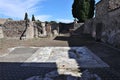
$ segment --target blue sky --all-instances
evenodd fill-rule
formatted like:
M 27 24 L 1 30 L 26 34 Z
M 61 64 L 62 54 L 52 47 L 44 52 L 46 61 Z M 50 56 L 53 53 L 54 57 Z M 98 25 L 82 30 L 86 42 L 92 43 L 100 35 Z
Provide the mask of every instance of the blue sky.
M 74 0 L 0 0 L 0 18 L 12 18 L 16 20 L 22 20 L 24 17 L 25 12 L 27 12 L 29 16 L 30 19 L 33 13 L 34 14 L 36 19 L 38 19 L 42 21 L 50 21 L 65 22 L 72 22 L 74 18 L 72 16 L 71 8 L 73 1 Z M 96 0 L 97 3 L 100 0 Z

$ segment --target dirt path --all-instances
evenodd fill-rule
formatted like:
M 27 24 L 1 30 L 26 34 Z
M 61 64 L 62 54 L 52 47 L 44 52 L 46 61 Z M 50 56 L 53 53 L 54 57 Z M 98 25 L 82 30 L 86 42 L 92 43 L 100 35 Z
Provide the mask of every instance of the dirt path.
M 0 42 L 0 55 L 4 55 L 3 54 L 8 52 L 7 48 L 8 49 L 9 48 L 22 46 L 29 47 L 39 47 L 52 46 L 68 46 L 68 42 L 66 41 L 62 41 L 54 40 L 54 37 L 50 38 L 41 38 L 37 39 L 25 40 L 9 39 L 1 39 Z

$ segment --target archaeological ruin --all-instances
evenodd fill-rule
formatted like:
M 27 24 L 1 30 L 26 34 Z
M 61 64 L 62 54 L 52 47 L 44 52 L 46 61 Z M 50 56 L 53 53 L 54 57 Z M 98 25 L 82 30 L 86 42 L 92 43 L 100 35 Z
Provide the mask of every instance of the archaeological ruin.
M 83 23 L 74 23 L 76 22 L 70 23 L 61 23 L 51 24 L 47 24 L 44 22 L 39 23 L 32 21 L 25 23 L 27 22 L 23 20 L 21 21 L 10 21 L 6 19 L 0 19 L 0 25 L 4 26 L 0 28 L 0 38 L 6 37 L 9 38 L 26 39 L 36 38 L 40 37 L 53 36 L 59 35 L 57 34 L 62 33 L 68 32 L 74 34 L 79 34 L 85 32 L 83 33 L 91 34 L 96 40 L 97 41 L 101 41 L 112 45 L 116 47 L 120 47 L 120 19 L 119 21 L 120 15 L 120 1 L 118 0 L 100 0 L 96 5 L 95 17 L 92 19 L 85 21 L 84 25 L 83 27 Z M 83 29 L 80 29 L 81 28 Z
M 47 24 L 44 22 L 30 21 L 26 22 L 25 20 L 15 21 L 1 21 L 4 19 L 1 19 L 0 35 L 0 38 L 3 38 L 4 35 L 4 38 L 8 38 L 19 39 L 29 39 L 41 37 L 45 37 L 49 35 L 52 35 L 53 32 L 53 35 L 58 35 L 58 26 L 57 22 L 56 24 Z
M 76 30 L 84 24 L 82 23 L 74 23 L 76 22 L 68 23 L 60 23 L 62 22 L 58 23 L 49 23 L 34 21 L 30 21 L 26 22 L 25 20 L 21 20 L 19 21 L 5 21 L 5 22 L 1 24 L 1 29 L 0 27 L 1 31 L 1 35 L 5 36 L 3 37 L 5 38 L 20 39 L 20 40 L 25 39 L 29 39 L 43 37 L 47 37 L 56 36 L 60 34 L 60 33 L 64 34 L 65 33 L 74 33 L 72 32 Z M 78 34 L 80 33 L 76 31 Z M 3 38 L 2 36 L 1 38 Z
M 120 17 L 120 1 L 118 0 L 102 0 L 96 4 L 96 13 L 94 18 L 86 21 L 85 23 L 85 27 L 84 32 L 87 33 L 91 34 L 97 41 L 101 41 L 112 45 L 116 47 L 120 47 L 120 19 L 119 21 Z
M 8 19 L 4 19 L 0 18 L 0 80 L 120 80 L 120 0 L 101 0 L 96 4 L 95 8 L 96 6 L 95 16 L 91 19 L 86 20 L 84 23 L 78 23 L 77 19 L 70 23 L 66 23 L 60 22 L 58 23 L 54 21 L 48 22 L 47 21 L 43 22 L 39 21 L 40 20 L 35 21 L 35 18 L 32 22 L 28 19 L 24 20 L 13 20 L 9 18 Z M 29 1 L 33 1 L 35 0 L 31 0 Z M 62 16 L 61 13 L 60 16 Z M 3 0 L 6 1 L 8 0 Z M 25 0 L 28 1 L 30 0 Z

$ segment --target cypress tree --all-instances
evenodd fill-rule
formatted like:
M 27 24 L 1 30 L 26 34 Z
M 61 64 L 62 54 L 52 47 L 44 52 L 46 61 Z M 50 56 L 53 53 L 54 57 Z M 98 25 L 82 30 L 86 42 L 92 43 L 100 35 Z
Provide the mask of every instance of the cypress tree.
M 77 12 L 78 14 L 78 12 L 77 8 L 79 3 L 79 0 L 74 0 L 74 2 L 72 6 L 72 13 L 74 18 L 77 18 L 78 16 Z
M 89 13 L 89 17 L 87 18 L 92 18 L 94 16 L 95 4 L 95 0 L 90 0 L 90 6 Z
M 25 15 L 24 20 L 30 20 L 28 18 L 28 14 L 26 12 Z
M 74 2 L 72 6 L 72 11 L 73 17 L 78 19 L 80 21 L 78 22 L 83 22 L 87 19 L 89 19 L 93 17 L 94 15 L 94 10 L 95 0 L 74 0 Z
M 33 14 L 32 17 L 32 21 L 35 21 L 35 18 Z

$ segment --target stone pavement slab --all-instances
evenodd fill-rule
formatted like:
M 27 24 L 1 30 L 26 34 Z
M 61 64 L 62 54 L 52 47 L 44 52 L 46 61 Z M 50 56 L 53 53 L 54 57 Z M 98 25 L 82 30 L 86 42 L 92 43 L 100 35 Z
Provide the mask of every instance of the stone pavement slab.
M 6 55 L 2 57 L 0 57 L 0 62 L 23 62 L 32 55 L 35 53 L 33 52 L 36 52 L 38 48 L 34 48 L 30 47 L 32 48 L 27 47 L 29 48 L 25 47 L 27 48 L 23 47 L 15 47 L 17 48 L 12 48 L 12 50 L 10 51 L 11 52 Z
M 86 79 L 89 80 L 89 78 L 92 80 L 95 78 L 95 80 L 119 80 L 120 78 L 118 77 L 119 73 L 116 73 L 116 71 L 110 67 L 110 66 L 94 53 L 91 50 L 84 46 L 85 47 L 47 47 L 31 48 L 33 47 L 26 48 L 24 47 L 20 48 L 16 48 L 11 52 L 7 55 L 3 57 L 0 57 L 0 80 L 28 80 L 31 78 L 37 80 L 34 78 L 38 78 L 37 76 L 42 79 L 45 79 L 58 80 L 58 78 L 61 80 L 82 80 Z M 60 77 L 60 75 L 65 75 L 62 77 Z
M 73 68 L 75 67 L 75 64 L 80 67 L 83 68 L 88 68 L 92 67 L 90 68 L 103 67 L 109 67 L 109 65 L 108 65 L 93 53 L 86 47 L 40 47 L 32 56 L 25 61 L 26 62 L 38 62 L 42 63 L 43 62 L 48 62 L 46 63 L 54 62 L 58 64 L 58 67 L 61 63 L 62 64 L 66 63 L 67 68 L 69 68 L 69 67 Z M 46 64 L 46 67 L 52 67 L 50 64 L 50 66 Z M 39 66 L 42 67 L 43 65 L 36 66 L 39 67 Z M 72 66 L 74 63 L 74 66 L 72 67 Z M 30 66 L 34 66 L 36 65 L 32 65 Z M 25 65 L 27 66 L 26 63 Z M 45 68 L 45 65 L 44 66 Z

